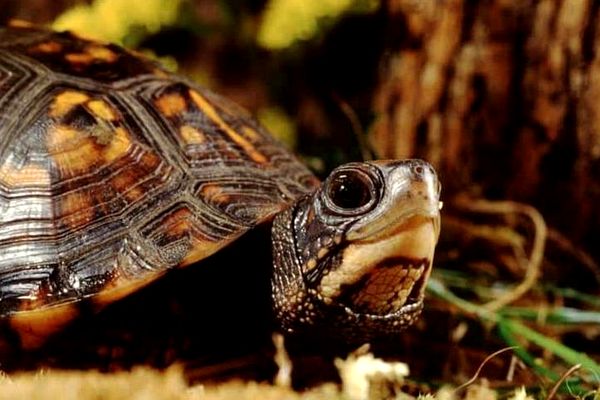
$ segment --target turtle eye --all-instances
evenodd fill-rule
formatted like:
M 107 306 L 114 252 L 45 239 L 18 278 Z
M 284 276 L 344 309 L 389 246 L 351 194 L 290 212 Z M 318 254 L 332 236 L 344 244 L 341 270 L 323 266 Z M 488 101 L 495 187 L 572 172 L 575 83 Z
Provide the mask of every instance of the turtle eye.
M 343 170 L 332 176 L 327 188 L 327 195 L 331 202 L 337 207 L 344 210 L 352 210 L 363 207 L 371 202 L 374 198 L 373 187 L 373 183 L 370 177 L 366 174 L 356 170 Z

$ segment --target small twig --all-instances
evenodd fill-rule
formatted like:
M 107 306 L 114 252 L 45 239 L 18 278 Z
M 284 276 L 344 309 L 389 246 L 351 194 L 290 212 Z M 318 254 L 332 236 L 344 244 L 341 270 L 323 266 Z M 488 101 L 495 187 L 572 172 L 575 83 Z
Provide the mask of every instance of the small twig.
M 364 130 L 356 113 L 352 107 L 344 100 L 340 97 L 334 93 L 333 96 L 343 114 L 347 117 L 351 125 L 353 133 L 354 133 L 358 143 L 361 155 L 363 161 L 369 161 L 373 158 L 366 140 L 365 139 L 366 135 Z
M 551 400 L 555 395 L 562 384 L 566 379 L 569 376 L 581 368 L 581 364 L 576 364 L 562 374 L 551 390 L 546 400 Z
M 509 363 L 509 368 L 505 379 L 509 382 L 512 382 L 514 378 L 514 375 L 518 360 L 520 359 L 514 355 L 512 355 L 510 365 Z
M 547 226 L 542 216 L 536 208 L 525 204 L 509 201 L 489 201 L 458 198 L 456 203 L 462 208 L 468 211 L 495 214 L 521 214 L 526 216 L 532 221 L 534 228 L 534 238 L 530 256 L 526 268 L 525 277 L 514 289 L 498 298 L 483 305 L 487 310 L 495 311 L 511 303 L 519 298 L 534 286 L 540 274 L 542 260 L 543 260 L 545 244 L 547 236 Z
M 498 355 L 510 350 L 513 350 L 517 348 L 517 346 L 513 346 L 509 347 L 503 348 L 487 356 L 482 362 L 475 373 L 470 379 L 459 386 L 453 391 L 455 392 L 461 390 L 475 382 L 478 378 L 485 364 Z

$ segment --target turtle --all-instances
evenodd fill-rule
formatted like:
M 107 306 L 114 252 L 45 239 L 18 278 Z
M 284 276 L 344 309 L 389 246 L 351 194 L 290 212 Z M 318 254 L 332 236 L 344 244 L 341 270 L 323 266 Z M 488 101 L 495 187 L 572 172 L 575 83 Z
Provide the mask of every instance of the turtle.
M 206 260 L 231 251 L 239 240 L 267 240 L 252 236 L 261 229 L 270 232 L 271 265 L 252 266 L 251 255 L 237 254 L 240 265 L 269 271 L 273 314 L 284 334 L 330 335 L 361 340 L 392 335 L 414 322 L 423 307 L 424 291 L 431 269 L 440 227 L 440 184 L 433 166 L 419 159 L 353 162 L 337 167 L 322 181 L 240 106 L 134 52 L 118 46 L 25 24 L 14 24 L 0 29 L 0 323 L 15 345 L 29 350 L 40 346 L 87 312 L 96 313 L 161 279 L 171 271 L 192 268 L 202 269 Z

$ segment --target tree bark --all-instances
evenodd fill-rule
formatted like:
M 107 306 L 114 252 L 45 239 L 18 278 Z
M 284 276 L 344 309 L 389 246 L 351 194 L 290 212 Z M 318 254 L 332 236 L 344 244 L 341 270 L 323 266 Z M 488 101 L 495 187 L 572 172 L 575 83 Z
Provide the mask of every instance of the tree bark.
M 559 229 L 575 243 L 600 258 L 600 92 L 600 33 L 598 29 L 600 2 L 589 0 L 422 0 L 387 0 L 385 6 L 390 17 L 389 37 L 396 39 L 375 95 L 374 106 L 378 116 L 369 137 L 378 156 L 391 158 L 422 157 L 431 161 L 440 171 L 447 201 L 457 194 L 466 192 L 493 199 L 512 199 L 533 204 L 543 213 L 550 226 Z

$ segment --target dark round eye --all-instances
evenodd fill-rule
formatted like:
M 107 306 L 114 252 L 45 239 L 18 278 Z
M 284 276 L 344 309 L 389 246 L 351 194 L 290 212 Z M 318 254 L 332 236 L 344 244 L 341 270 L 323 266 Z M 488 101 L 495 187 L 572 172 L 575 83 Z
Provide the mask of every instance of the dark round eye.
M 372 183 L 369 177 L 365 174 L 354 171 L 340 171 L 337 175 L 333 176 L 328 186 L 327 195 L 335 206 L 347 210 L 359 208 L 369 203 L 373 196 L 371 189 Z

